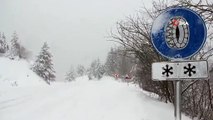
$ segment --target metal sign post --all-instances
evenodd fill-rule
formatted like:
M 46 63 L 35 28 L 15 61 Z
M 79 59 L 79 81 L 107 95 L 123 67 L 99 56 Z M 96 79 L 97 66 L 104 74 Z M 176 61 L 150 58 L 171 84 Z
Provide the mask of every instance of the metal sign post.
M 157 17 L 152 26 L 151 33 L 151 37 L 152 43 L 157 52 L 164 57 L 174 61 L 175 62 L 158 62 L 152 64 L 152 80 L 157 81 L 167 80 L 174 81 L 175 85 L 175 113 L 174 111 L 175 116 L 175 120 L 181 120 L 181 80 L 204 79 L 208 78 L 208 66 L 207 61 L 182 61 L 191 57 L 200 51 L 204 44 L 206 40 L 206 28 L 204 20 L 202 19 L 200 15 L 190 9 L 181 7 L 173 7 L 175 8 L 170 8 L 166 10 Z
M 181 120 L 181 95 L 182 89 L 181 85 L 180 76 L 177 76 L 177 81 L 174 81 L 175 89 L 175 94 L 174 92 L 175 97 L 174 95 L 175 99 L 174 110 L 174 114 L 175 120 Z M 180 63 L 177 63 L 177 65 L 180 65 Z M 178 70 L 180 70 L 179 68 Z
M 181 85 L 181 81 L 179 80 L 180 81 L 175 81 L 175 120 L 181 120 L 181 90 L 182 92 Z

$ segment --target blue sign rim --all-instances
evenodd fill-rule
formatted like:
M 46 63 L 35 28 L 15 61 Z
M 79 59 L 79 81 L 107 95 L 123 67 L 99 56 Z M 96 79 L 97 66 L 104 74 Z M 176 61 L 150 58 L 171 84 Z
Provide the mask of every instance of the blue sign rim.
M 155 20 L 151 28 L 151 40 L 154 47 L 157 51 L 159 53 L 163 56 L 169 59 L 184 59 L 189 58 L 193 56 L 199 52 L 202 48 L 206 41 L 207 32 L 205 23 L 201 16 L 199 15 L 194 11 L 190 9 L 181 7 L 172 7 L 174 8 L 169 8 L 159 15 L 157 18 L 161 17 L 164 15 L 169 14 L 169 12 L 174 13 L 169 15 L 169 19 L 176 16 L 181 16 L 189 22 L 190 32 L 189 30 L 190 36 L 189 34 L 189 39 L 188 43 L 186 47 L 182 49 L 174 49 L 169 47 L 166 42 L 165 37 L 165 31 L 164 31 L 166 24 L 167 26 L 168 21 L 162 21 L 163 26 L 162 24 L 157 33 L 157 38 L 153 32 L 153 26 L 157 24 L 154 23 L 156 22 Z M 201 28 L 201 31 L 200 29 L 202 35 L 198 36 L 195 35 L 197 29 L 199 32 L 198 28 Z M 195 23 L 197 22 L 196 19 L 200 22 L 199 24 Z M 191 21 L 191 17 L 195 19 L 193 19 Z M 195 24 L 197 28 L 195 29 Z

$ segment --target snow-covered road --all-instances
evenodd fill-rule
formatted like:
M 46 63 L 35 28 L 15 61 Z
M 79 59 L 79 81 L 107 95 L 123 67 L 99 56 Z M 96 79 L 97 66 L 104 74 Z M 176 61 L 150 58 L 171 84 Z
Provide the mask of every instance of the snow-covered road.
M 101 81 L 97 81 L 93 80 L 89 81 L 87 77 L 80 77 L 75 82 L 67 83 L 55 83 L 50 86 L 45 85 L 41 86 L 26 87 L 15 87 L 4 91 L 0 91 L 0 120 L 173 120 L 173 106 L 170 104 L 166 104 L 158 101 L 146 94 L 137 87 L 133 85 L 125 83 L 118 82 L 108 77 L 104 77 Z M 190 120 L 184 116 L 183 116 L 183 120 Z

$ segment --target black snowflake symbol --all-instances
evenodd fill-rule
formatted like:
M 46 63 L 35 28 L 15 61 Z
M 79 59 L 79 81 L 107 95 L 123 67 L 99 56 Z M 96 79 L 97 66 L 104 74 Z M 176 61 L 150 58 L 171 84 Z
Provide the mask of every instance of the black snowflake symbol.
M 167 76 L 168 78 L 170 73 L 172 76 L 173 72 L 171 71 L 173 68 L 174 67 L 169 67 L 168 63 L 166 66 L 167 67 L 163 67 L 161 68 L 165 71 L 162 72 L 163 75 L 166 74 L 166 78 Z
M 196 72 L 194 69 L 197 67 L 193 66 L 189 63 L 187 67 L 185 65 L 184 68 L 186 71 L 184 71 L 184 74 L 187 74 L 188 72 L 188 76 L 191 77 L 193 72 L 194 75 Z

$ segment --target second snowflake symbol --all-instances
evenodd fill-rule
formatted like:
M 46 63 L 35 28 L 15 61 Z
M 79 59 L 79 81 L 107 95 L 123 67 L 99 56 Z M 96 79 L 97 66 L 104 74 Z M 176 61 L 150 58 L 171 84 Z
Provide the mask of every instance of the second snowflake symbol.
M 191 77 L 193 75 L 191 74 L 196 74 L 196 70 L 195 72 L 196 66 L 193 65 L 189 63 L 189 64 L 186 65 L 188 66 L 184 66 L 184 71 L 185 69 L 184 74 L 187 74 L 188 72 L 188 76 Z

